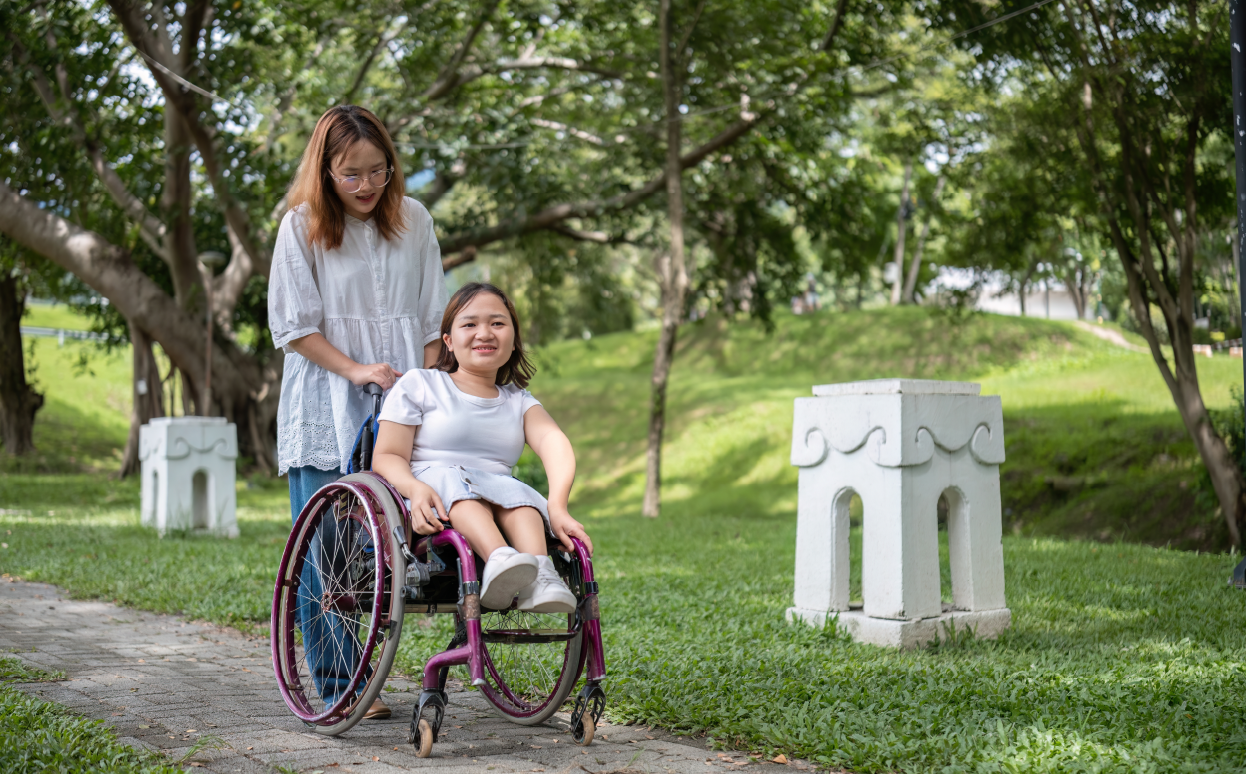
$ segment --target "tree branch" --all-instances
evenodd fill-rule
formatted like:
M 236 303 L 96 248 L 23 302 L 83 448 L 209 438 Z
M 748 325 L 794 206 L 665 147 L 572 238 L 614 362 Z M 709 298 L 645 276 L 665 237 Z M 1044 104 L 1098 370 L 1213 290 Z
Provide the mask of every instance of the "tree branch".
M 342 101 L 347 104 L 352 103 L 355 95 L 381 50 L 387 47 L 402 31 L 408 25 L 405 19 L 390 32 L 382 30 L 377 37 L 377 41 L 362 64 L 351 86 L 345 94 Z
M 454 254 L 470 247 L 480 247 L 515 236 L 551 228 L 570 218 L 592 217 L 606 212 L 626 209 L 648 198 L 664 188 L 667 174 L 663 171 L 640 188 L 603 200 L 592 200 L 554 205 L 527 217 L 516 218 L 486 229 L 447 238 L 440 243 L 443 256 Z M 737 122 L 691 152 L 681 157 L 681 165 L 683 169 L 696 165 L 714 153 L 727 147 L 751 131 L 767 114 L 755 114 L 751 119 Z
M 213 132 L 201 122 L 195 95 L 184 90 L 170 74 L 176 63 L 162 51 L 153 49 L 147 23 L 133 0 L 109 0 L 110 5 L 117 16 L 131 43 L 148 62 L 148 70 L 163 92 L 167 105 L 175 108 L 184 120 L 193 142 L 198 150 L 210 183 L 222 209 L 226 222 L 251 259 L 253 272 L 267 276 L 270 265 L 270 257 L 259 250 L 253 239 L 248 215 L 234 198 L 221 174 L 222 169 L 213 139 Z M 152 7 L 155 14 L 159 4 Z
M 551 69 L 585 72 L 602 76 L 611 80 L 623 80 L 627 76 L 623 72 L 564 57 L 542 57 L 528 56 L 511 60 L 502 60 L 483 69 L 483 73 L 492 73 L 516 70 Z
M 846 15 L 848 0 L 840 0 L 836 11 L 836 15 L 831 27 L 819 48 L 820 52 L 826 52 L 830 50 L 843 26 Z
M 446 95 L 460 84 L 458 72 L 460 66 L 474 44 L 475 39 L 486 25 L 499 4 L 501 0 L 487 0 L 486 5 L 476 23 L 434 82 L 421 96 L 426 100 L 434 100 Z
M 240 297 L 254 272 L 250 256 L 237 238 L 232 228 L 227 226 L 226 230 L 231 249 L 231 258 L 224 271 L 213 280 L 213 310 L 216 323 L 231 339 L 235 338 L 233 323 L 233 315 Z
M 184 74 L 190 71 L 198 52 L 198 41 L 206 25 L 210 22 L 213 12 L 213 8 L 210 0 L 194 0 L 188 3 L 181 22 L 182 39 L 179 46 L 180 71 Z
M 537 118 L 534 118 L 529 120 L 532 125 L 556 131 L 560 131 L 577 138 L 598 146 L 604 146 L 608 143 L 601 138 L 586 131 L 575 128 L 563 123 Z
M 465 159 L 461 156 L 454 161 L 449 169 L 438 172 L 433 180 L 429 191 L 421 198 L 426 209 L 431 210 L 453 187 L 466 173 Z
M 110 243 L 98 234 L 87 230 L 30 201 L 0 181 L 0 232 L 73 274 L 109 300 L 124 315 L 135 322 L 158 342 L 177 366 L 194 378 L 202 378 L 204 365 L 201 326 L 130 259 L 128 252 Z M 224 385 L 236 379 L 238 386 L 257 383 L 259 375 L 246 373 L 225 352 L 213 347 L 213 369 Z
M 468 246 L 456 255 L 443 258 L 442 263 L 443 272 L 447 272 L 456 267 L 473 261 L 477 258 L 478 251 L 475 246 Z
M 442 97 L 455 90 L 484 76 L 501 72 L 519 70 L 551 69 L 583 72 L 595 74 L 611 80 L 621 80 L 625 78 L 625 73 L 585 63 L 574 59 L 558 57 L 529 57 L 510 60 L 504 60 L 486 65 L 473 65 L 457 75 L 453 82 L 446 85 L 442 91 L 426 98 L 431 99 Z
M 687 28 L 682 36 L 678 45 L 674 51 L 674 55 L 678 61 L 683 62 L 683 52 L 684 52 L 704 10 L 707 0 L 699 0 L 698 4 L 695 10 Z
M 63 66 L 57 65 L 57 82 L 66 107 L 63 111 L 59 108 L 46 74 L 30 60 L 29 54 L 17 38 L 11 32 L 7 35 L 16 54 L 27 66 L 32 77 L 32 84 L 52 119 L 66 128 L 88 157 L 93 170 L 118 207 L 139 227 L 140 236 L 157 255 L 167 261 L 169 253 L 165 244 L 166 227 L 160 220 L 151 214 L 137 197 L 130 192 L 115 170 L 105 159 L 97 143 L 87 135 L 80 113 L 68 90 L 67 78 Z M 49 43 L 55 51 L 55 37 Z
M 574 229 L 565 225 L 558 225 L 551 228 L 552 231 L 578 241 L 602 244 L 630 244 L 631 240 L 627 239 L 625 235 L 613 235 L 603 231 L 584 231 Z

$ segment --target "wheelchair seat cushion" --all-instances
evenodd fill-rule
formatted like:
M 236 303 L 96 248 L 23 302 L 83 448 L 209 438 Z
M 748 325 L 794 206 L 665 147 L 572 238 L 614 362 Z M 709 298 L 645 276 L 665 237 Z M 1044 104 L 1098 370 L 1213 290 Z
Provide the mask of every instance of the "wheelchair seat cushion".
M 535 508 L 541 515 L 545 523 L 547 533 L 551 535 L 546 498 L 530 486 L 509 475 L 501 475 L 466 466 L 430 466 L 414 469 L 413 473 L 418 480 L 432 488 L 439 496 L 448 512 L 456 502 L 471 499 L 483 500 L 504 508 L 528 506 Z

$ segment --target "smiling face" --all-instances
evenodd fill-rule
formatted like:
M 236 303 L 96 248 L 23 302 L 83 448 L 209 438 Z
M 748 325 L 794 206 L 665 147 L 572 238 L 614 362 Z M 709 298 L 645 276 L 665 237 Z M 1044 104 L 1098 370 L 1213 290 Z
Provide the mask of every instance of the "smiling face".
M 361 140 L 353 144 L 345 152 L 330 161 L 330 172 L 334 178 L 332 182 L 334 191 L 341 201 L 348 214 L 360 220 L 368 220 L 380 200 L 383 188 L 374 187 L 367 178 L 374 173 L 383 171 L 389 166 L 384 152 L 374 144 Z M 338 179 L 356 175 L 361 181 L 361 186 L 358 191 L 351 193 L 345 191 Z
M 446 346 L 455 356 L 461 369 L 478 374 L 495 372 L 507 363 L 514 351 L 515 331 L 511 316 L 502 300 L 491 292 L 482 292 L 475 296 L 454 318 L 450 332 L 442 337 Z

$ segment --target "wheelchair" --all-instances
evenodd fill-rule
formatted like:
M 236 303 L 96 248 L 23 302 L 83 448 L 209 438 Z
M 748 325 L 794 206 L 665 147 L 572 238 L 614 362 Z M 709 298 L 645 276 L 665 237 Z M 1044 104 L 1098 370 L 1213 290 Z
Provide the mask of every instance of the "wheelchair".
M 432 536 L 413 536 L 403 498 L 380 476 L 370 471 L 382 390 L 373 383 L 364 388 L 373 399 L 373 411 L 359 431 L 348 475 L 316 491 L 296 520 L 281 559 L 272 602 L 271 656 L 280 692 L 287 706 L 310 730 L 327 735 L 342 734 L 359 722 L 382 690 L 398 648 L 406 613 L 454 615 L 455 633 L 446 648 L 425 663 L 420 696 L 413 709 L 408 736 L 419 757 L 429 757 L 447 711 L 446 683 L 451 666 L 465 666 L 469 682 L 506 718 L 523 726 L 543 723 L 563 707 L 582 676 L 586 678 L 572 705 L 570 731 L 576 744 L 590 745 L 606 704 L 601 682 L 605 677 L 597 585 L 587 548 L 576 538 L 570 554 L 552 537 L 547 544 L 556 569 L 578 600 L 573 614 L 544 614 L 484 608 L 479 600 L 483 563 L 460 533 L 449 527 Z M 331 663 L 312 669 L 307 649 L 325 649 Z M 321 698 L 328 686 L 331 698 Z

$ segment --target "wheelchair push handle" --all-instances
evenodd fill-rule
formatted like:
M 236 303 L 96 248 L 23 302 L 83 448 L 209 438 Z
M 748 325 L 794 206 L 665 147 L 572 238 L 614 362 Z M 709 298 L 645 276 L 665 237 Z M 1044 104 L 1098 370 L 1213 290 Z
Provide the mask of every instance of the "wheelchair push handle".
M 373 398 L 373 416 L 374 422 L 379 415 L 381 400 L 384 391 L 378 384 L 371 382 L 363 386 L 364 392 Z
M 362 470 L 366 471 L 371 470 L 373 447 L 375 440 L 373 429 L 379 418 L 383 391 L 379 384 L 370 382 L 363 386 L 364 392 L 372 397 L 373 401 L 372 414 L 365 423 L 361 433 L 361 440 L 362 444 L 361 455 Z

